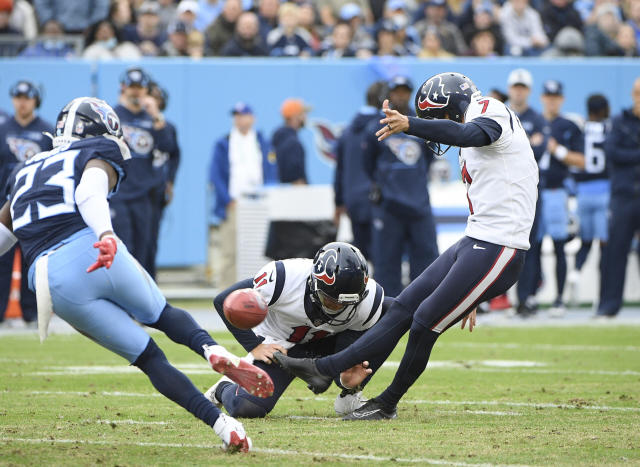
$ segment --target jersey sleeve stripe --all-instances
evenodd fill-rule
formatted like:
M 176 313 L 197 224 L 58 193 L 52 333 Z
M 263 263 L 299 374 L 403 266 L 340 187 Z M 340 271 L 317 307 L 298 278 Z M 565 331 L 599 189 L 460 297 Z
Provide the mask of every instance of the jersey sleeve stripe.
M 367 323 L 375 316 L 377 311 L 380 306 L 383 296 L 383 291 L 382 287 L 378 284 L 376 284 L 376 291 L 375 296 L 370 314 L 367 318 L 363 323 L 363 325 Z
M 281 261 L 275 261 L 276 275 L 276 282 L 273 295 L 268 305 L 270 306 L 274 304 L 280 297 L 284 287 L 286 273 L 284 265 Z

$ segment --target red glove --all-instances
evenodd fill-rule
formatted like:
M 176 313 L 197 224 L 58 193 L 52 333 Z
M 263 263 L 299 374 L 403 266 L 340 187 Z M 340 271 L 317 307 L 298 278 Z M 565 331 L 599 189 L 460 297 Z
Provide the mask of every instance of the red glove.
M 101 240 L 93 244 L 93 247 L 99 249 L 99 254 L 96 262 L 87 268 L 88 273 L 92 272 L 104 266 L 108 270 L 111 266 L 117 251 L 117 242 L 115 237 L 111 236 L 106 236 Z

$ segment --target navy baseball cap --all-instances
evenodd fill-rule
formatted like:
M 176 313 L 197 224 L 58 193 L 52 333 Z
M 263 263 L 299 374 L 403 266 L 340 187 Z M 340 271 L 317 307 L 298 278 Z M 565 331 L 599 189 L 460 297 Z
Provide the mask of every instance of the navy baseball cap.
M 25 96 L 29 98 L 39 99 L 40 93 L 38 89 L 32 82 L 25 80 L 21 80 L 12 86 L 10 90 L 10 96 L 13 97 L 21 96 Z
M 543 85 L 543 95 L 550 95 L 563 96 L 563 87 L 562 83 L 556 80 L 546 80 Z
M 137 85 L 147 88 L 151 81 L 150 77 L 145 71 L 140 68 L 129 68 L 121 77 L 120 82 L 126 86 L 130 86 Z
M 234 106 L 231 111 L 232 115 L 253 115 L 253 111 L 252 109 L 247 103 L 243 102 L 239 102 L 234 105 Z
M 402 76 L 396 76 L 388 82 L 388 90 L 391 91 L 403 86 L 409 89 L 409 91 L 413 91 L 413 87 L 412 83 L 408 77 Z
M 446 6 L 446 0 L 428 0 L 425 5 L 428 6 L 442 6 L 442 7 Z

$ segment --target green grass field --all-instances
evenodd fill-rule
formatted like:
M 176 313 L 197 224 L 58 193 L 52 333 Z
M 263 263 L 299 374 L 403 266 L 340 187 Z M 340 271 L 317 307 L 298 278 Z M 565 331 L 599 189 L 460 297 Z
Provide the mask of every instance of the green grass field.
M 35 335 L 0 337 L 0 464 L 61 465 L 224 465 L 304 465 L 320 463 L 483 465 L 640 465 L 640 327 L 478 328 L 471 334 L 455 329 L 446 333 L 435 346 L 430 367 L 400 403 L 398 420 L 379 422 L 343 422 L 333 413 L 334 388 L 317 398 L 296 380 L 267 419 L 244 421 L 254 444 L 253 453 L 230 456 L 221 451 L 218 439 L 211 430 L 182 409 L 155 393 L 144 374 L 82 336 L 52 336 L 41 346 Z M 203 391 L 218 379 L 197 356 L 155 333 L 155 338 L 172 362 L 188 374 Z M 364 392 L 373 397 L 390 382 L 404 346 L 404 340 Z M 219 341 L 239 354 L 241 350 L 229 334 L 216 334 Z

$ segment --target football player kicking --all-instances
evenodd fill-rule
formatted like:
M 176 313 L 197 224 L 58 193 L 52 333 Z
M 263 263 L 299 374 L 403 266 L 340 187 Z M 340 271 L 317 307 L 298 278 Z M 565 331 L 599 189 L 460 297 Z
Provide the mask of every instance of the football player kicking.
M 276 351 L 296 357 L 306 357 L 330 355 L 347 347 L 377 322 L 392 299 L 385 298 L 383 288 L 369 277 L 367 263 L 359 250 L 348 243 L 332 242 L 321 248 L 313 259 L 289 259 L 267 263 L 254 277 L 240 281 L 217 296 L 214 301 L 215 308 L 238 341 L 249 353 L 248 358 L 269 374 L 274 383 L 274 395 L 263 399 L 255 397 L 226 378 L 222 379 L 204 394 L 213 402 L 224 407 L 232 417 L 261 418 L 271 411 L 294 377 L 272 362 Z M 223 300 L 234 290 L 254 287 L 269 306 L 265 321 L 250 330 L 240 330 L 227 321 L 223 312 Z M 337 396 L 334 406 L 337 413 L 345 415 L 362 405 L 361 390 L 367 380 L 355 388 L 350 388 L 349 379 L 364 372 L 359 364 L 352 371 L 336 375 L 335 383 L 344 390 Z M 375 371 L 382 363 L 383 359 L 372 359 L 371 370 Z
M 247 451 L 251 444 L 241 423 L 221 413 L 192 383 L 188 378 L 169 363 L 163 352 L 136 321 L 162 331 L 173 341 L 187 346 L 210 362 L 214 370 L 225 374 L 253 394 L 264 397 L 271 394 L 274 386 L 266 373 L 234 356 L 218 345 L 187 313 L 168 304 L 151 278 L 130 254 L 112 230 L 108 199 L 125 177 L 125 161 L 131 157 L 123 138 L 118 116 L 104 101 L 92 98 L 76 98 L 64 107 L 57 119 L 52 151 L 39 153 L 16 167 L 9 180 L 10 198 L 0 211 L 0 254 L 6 253 L 18 240 L 29 266 L 29 287 L 36 292 L 41 338 L 46 337 L 46 328 L 52 311 L 86 336 L 126 359 L 145 373 L 158 391 L 212 427 L 229 451 Z M 94 247 L 99 250 L 96 262 Z
M 505 292 L 515 283 L 522 268 L 525 252 L 529 247 L 529 233 L 533 222 L 537 197 L 538 170 L 530 144 L 517 116 L 500 101 L 482 95 L 470 79 L 458 73 L 442 73 L 429 78 L 421 87 L 415 98 L 417 118 L 407 117 L 383 104 L 386 117 L 380 121 L 385 125 L 376 133 L 380 141 L 400 131 L 429 140 L 442 156 L 441 143 L 461 147 L 459 158 L 463 181 L 466 185 L 470 213 L 464 237 L 446 251 L 397 297 L 383 318 L 357 342 L 337 354 L 318 359 L 296 359 L 277 353 L 273 356 L 282 366 L 306 381 L 315 392 L 322 392 L 329 386 L 332 376 L 362 361 L 388 356 L 402 336 L 409 330 L 409 340 L 399 367 L 390 387 L 344 418 L 348 420 L 370 420 L 395 418 L 399 401 L 425 369 L 433 346 L 440 334 L 460 320 L 474 324 L 476 305 Z

